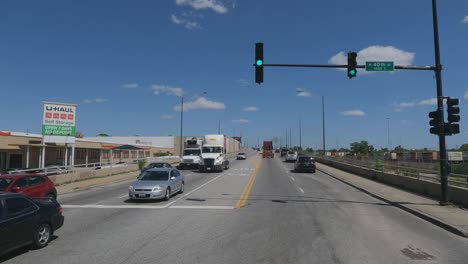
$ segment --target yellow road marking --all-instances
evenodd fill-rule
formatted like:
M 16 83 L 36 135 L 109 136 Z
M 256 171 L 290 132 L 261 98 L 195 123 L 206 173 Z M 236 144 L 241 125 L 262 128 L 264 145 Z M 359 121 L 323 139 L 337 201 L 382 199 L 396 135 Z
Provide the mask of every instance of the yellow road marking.
M 249 180 L 244 188 L 244 189 L 236 203 L 234 207 L 236 209 L 238 209 L 244 207 L 248 198 L 254 182 L 258 173 L 260 167 L 263 159 L 259 159 L 259 160 L 256 164 L 255 170 L 254 171 L 249 179 Z

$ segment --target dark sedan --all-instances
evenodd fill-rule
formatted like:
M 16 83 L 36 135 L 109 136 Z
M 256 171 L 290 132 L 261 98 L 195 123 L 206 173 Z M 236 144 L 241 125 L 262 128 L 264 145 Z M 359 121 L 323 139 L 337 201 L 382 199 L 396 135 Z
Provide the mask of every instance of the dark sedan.
M 43 248 L 48 244 L 54 232 L 62 226 L 64 222 L 64 218 L 62 214 L 62 209 L 58 202 L 53 199 L 31 199 L 21 194 L 7 193 L 0 193 L 0 255 L 27 245 L 33 244 L 34 248 Z
M 305 171 L 315 173 L 316 170 L 315 161 L 313 157 L 302 155 L 303 156 L 299 156 L 296 161 L 294 167 L 294 171 L 296 172 Z

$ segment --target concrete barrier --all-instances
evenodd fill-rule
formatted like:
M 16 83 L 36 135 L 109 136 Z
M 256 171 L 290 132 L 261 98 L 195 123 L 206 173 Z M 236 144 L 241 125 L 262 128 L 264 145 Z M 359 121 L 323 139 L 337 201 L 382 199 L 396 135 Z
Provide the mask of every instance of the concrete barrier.
M 316 161 L 325 165 L 344 171 L 363 177 L 409 191 L 419 194 L 437 199 L 439 199 L 441 195 L 441 191 L 440 184 L 423 180 L 400 175 L 393 174 L 371 169 L 331 160 L 325 159 L 317 157 Z M 452 202 L 468 208 L 468 189 L 455 186 L 449 186 L 449 198 Z

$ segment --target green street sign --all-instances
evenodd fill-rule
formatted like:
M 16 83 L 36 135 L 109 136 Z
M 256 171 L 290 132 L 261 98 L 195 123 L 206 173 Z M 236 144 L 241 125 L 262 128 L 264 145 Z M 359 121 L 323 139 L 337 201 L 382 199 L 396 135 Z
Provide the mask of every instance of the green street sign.
M 43 125 L 42 128 L 42 134 L 44 135 L 63 136 L 70 136 L 74 137 L 75 135 L 75 127 L 70 126 L 50 125 Z
M 394 71 L 394 62 L 392 61 L 373 61 L 369 62 L 366 62 L 366 71 Z

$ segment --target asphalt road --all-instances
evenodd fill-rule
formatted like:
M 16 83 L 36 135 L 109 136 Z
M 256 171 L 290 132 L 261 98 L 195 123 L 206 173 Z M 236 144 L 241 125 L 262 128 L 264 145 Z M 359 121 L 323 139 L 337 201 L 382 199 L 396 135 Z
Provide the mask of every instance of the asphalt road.
M 279 263 L 443 263 L 466 263 L 468 258 L 468 239 L 461 238 L 407 213 L 373 198 L 320 172 L 313 174 L 290 172 L 294 164 L 282 162 L 279 158 L 262 160 L 258 154 L 245 161 L 232 161 L 230 170 L 220 173 L 201 174 L 197 172 L 184 171 L 186 175 L 186 192 L 173 197 L 169 202 L 129 202 L 126 197 L 129 182 L 111 185 L 65 195 L 59 198 L 64 208 L 65 224 L 47 248 L 36 250 L 21 249 L 1 258 L 6 263 L 107 263 L 111 264 L 136 263 Z

